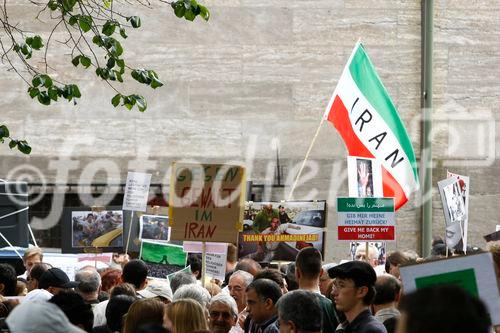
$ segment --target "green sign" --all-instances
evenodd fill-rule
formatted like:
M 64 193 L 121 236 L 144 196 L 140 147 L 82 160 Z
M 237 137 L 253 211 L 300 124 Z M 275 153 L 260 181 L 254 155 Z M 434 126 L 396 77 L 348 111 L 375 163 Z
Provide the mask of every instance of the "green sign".
M 478 288 L 476 280 L 476 275 L 474 270 L 475 269 L 472 268 L 463 270 L 450 272 L 428 276 L 417 278 L 416 277 L 415 282 L 417 289 L 418 289 L 430 286 L 445 284 L 452 284 L 457 285 L 466 290 L 473 296 L 479 297 Z
M 345 198 L 337 198 L 337 211 L 340 212 L 394 212 L 394 198 L 373 198 L 367 197 L 361 198 L 347 197 Z
M 143 242 L 142 245 L 141 258 L 145 261 L 158 264 L 185 266 L 187 259 L 187 253 L 184 252 L 182 246 L 167 244 L 153 243 L 147 242 Z

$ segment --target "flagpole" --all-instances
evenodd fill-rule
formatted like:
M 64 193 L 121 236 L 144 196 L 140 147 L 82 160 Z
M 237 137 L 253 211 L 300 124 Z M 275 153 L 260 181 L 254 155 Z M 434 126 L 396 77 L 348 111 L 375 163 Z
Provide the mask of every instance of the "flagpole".
M 322 125 L 325 120 L 325 117 L 322 117 L 321 121 L 312 140 L 305 157 L 293 184 L 287 200 L 290 201 L 293 197 L 293 193 L 297 185 L 299 179 L 303 170 L 308 159 L 313 146 L 319 134 Z

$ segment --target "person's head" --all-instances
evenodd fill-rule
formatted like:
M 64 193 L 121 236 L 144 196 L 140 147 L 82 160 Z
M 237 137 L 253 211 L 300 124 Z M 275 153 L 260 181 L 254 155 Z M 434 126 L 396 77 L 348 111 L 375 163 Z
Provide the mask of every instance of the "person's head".
M 374 305 L 385 305 L 392 304 L 396 303 L 399 299 L 401 289 L 401 285 L 398 279 L 391 275 L 382 275 L 378 276 L 375 284 L 375 289 L 376 293 L 373 302 Z
M 371 244 L 370 243 L 368 248 L 369 253 L 368 254 L 368 259 L 366 256 L 366 245 L 364 244 L 360 244 L 362 245 L 357 246 L 355 254 L 355 260 L 360 261 L 368 261 L 372 267 L 374 267 L 378 266 L 379 262 L 378 263 L 379 252 L 377 248 L 373 245 Z
M 18 277 L 16 281 L 16 285 L 15 296 L 25 296 L 27 293 L 27 281 L 23 278 Z
M 84 269 L 78 271 L 75 275 L 75 280 L 78 284 L 75 290 L 87 300 L 87 301 L 92 300 L 96 300 L 100 289 L 101 283 L 101 278 L 99 273 L 94 269 Z
M 226 268 L 226 272 L 232 271 L 234 268 L 237 262 L 238 250 L 236 246 L 234 244 L 230 243 L 228 244 L 227 253 L 227 257 L 226 262 L 227 260 Z
M 123 282 L 130 283 L 138 290 L 142 289 L 146 286 L 147 282 L 148 269 L 146 265 L 143 261 L 138 259 L 135 259 L 128 262 L 123 268 L 122 274 L 122 278 Z
M 374 287 L 377 277 L 373 267 L 369 264 L 363 261 L 350 261 L 331 268 L 328 272 L 330 277 L 334 279 L 334 283 L 332 291 L 332 296 L 338 310 L 342 312 L 347 313 L 353 310 L 369 306 L 372 302 L 375 295 L 375 291 Z
M 121 332 L 123 323 L 123 316 L 128 312 L 130 307 L 136 299 L 135 297 L 128 295 L 117 295 L 110 299 L 106 307 L 105 314 L 106 320 L 106 324 L 110 330 L 114 332 L 116 331 Z
M 179 299 L 167 305 L 164 318 L 164 326 L 173 333 L 189 333 L 201 330 L 208 330 L 208 325 L 203 307 L 197 302 L 191 299 Z
M 278 207 L 280 213 L 284 213 L 285 211 L 285 210 L 284 206 L 280 205 Z
M 253 321 L 259 324 L 265 322 L 274 316 L 277 312 L 276 305 L 277 302 L 282 295 L 282 291 L 277 283 L 268 279 L 259 279 L 254 281 L 246 287 L 247 310 L 251 316 Z
M 77 293 L 71 290 L 63 290 L 49 300 L 49 302 L 57 305 L 65 314 L 69 320 L 73 325 L 77 326 L 86 331 L 89 332 L 92 330 L 94 317 L 91 305 L 86 303 L 84 299 Z
M 66 273 L 59 268 L 53 267 L 44 272 L 40 278 L 39 283 L 39 288 L 44 289 L 50 292 L 51 294 L 56 295 L 61 291 L 65 289 L 71 289 L 76 287 L 78 283 L 70 281 Z
M 400 322 L 397 329 L 397 333 L 467 333 L 471 332 L 478 333 L 485 333 L 490 332 L 491 321 L 486 308 L 482 301 L 468 293 L 460 287 L 453 285 L 440 285 L 426 288 L 419 289 L 402 297 L 399 308 L 401 312 Z
M 151 298 L 155 297 L 161 301 L 165 304 L 167 304 L 173 301 L 173 294 L 170 285 L 166 282 L 161 281 L 157 280 L 154 280 L 149 282 L 146 288 L 137 293 L 146 298 Z
M 327 297 L 329 297 L 329 295 L 327 291 L 330 288 L 333 281 L 328 274 L 327 270 L 328 269 L 323 267 L 323 269 L 319 279 L 319 287 L 321 294 Z
M 209 291 L 197 284 L 192 284 L 190 285 L 186 285 L 182 286 L 174 293 L 173 297 L 173 301 L 181 299 L 192 299 L 196 301 L 201 304 L 203 308 L 207 308 L 209 302 L 211 297 Z
M 244 258 L 240 260 L 239 260 L 234 269 L 234 271 L 238 271 L 240 270 L 245 271 L 249 273 L 253 276 L 255 276 L 262 268 L 260 264 L 254 260 L 250 258 Z
M 302 290 L 294 290 L 282 296 L 277 303 L 280 333 L 317 333 L 321 332 L 322 326 L 322 309 L 319 303 L 318 297 L 313 292 Z
M 171 288 L 173 293 L 175 293 L 181 286 L 190 284 L 194 284 L 197 282 L 196 281 L 195 277 L 191 274 L 187 272 L 178 272 L 171 278 L 170 283 Z
M 272 204 L 267 204 L 263 206 L 263 210 L 268 214 L 272 214 L 273 210 L 273 208 Z
M 2 263 L 0 265 L 0 295 L 5 296 L 16 296 L 16 292 L 17 278 L 15 270 L 11 265 Z
M 37 247 L 31 247 L 33 248 L 29 248 L 24 252 L 23 257 L 23 263 L 25 267 L 28 275 L 30 271 L 34 264 L 42 262 L 43 258 L 43 252 L 41 248 Z
M 402 265 L 409 263 L 409 258 L 403 253 L 399 251 L 395 251 L 388 255 L 386 260 L 385 267 L 385 271 L 389 274 L 394 276 L 398 279 L 400 277 L 399 266 Z
M 197 280 L 201 279 L 202 265 L 202 258 L 201 254 L 197 253 L 192 253 L 188 255 L 187 261 L 187 265 L 190 266 L 192 274 Z
M 151 298 L 141 299 L 135 301 L 130 307 L 128 312 L 125 316 L 123 328 L 123 333 L 134 333 L 139 325 L 146 323 L 153 322 L 162 324 L 163 320 L 165 305 L 161 301 Z
M 270 228 L 273 232 L 275 230 L 279 227 L 280 223 L 280 222 L 278 217 L 274 217 L 271 219 Z
M 110 289 L 121 282 L 121 278 L 122 272 L 120 269 L 116 269 L 112 268 L 113 269 L 108 269 L 101 274 L 101 290 L 109 293 Z
M 231 329 L 236 324 L 238 316 L 238 309 L 235 300 L 229 295 L 225 293 L 221 293 L 213 297 L 210 302 L 208 310 L 210 319 L 209 323 L 210 333 L 228 333 Z
M 28 275 L 27 276 L 27 287 L 28 291 L 30 291 L 39 288 L 39 282 L 42 275 L 47 270 L 52 267 L 50 264 L 44 263 L 37 263 L 32 266 L 32 267 Z
M 135 288 L 132 284 L 128 283 L 121 283 L 114 286 L 111 290 L 110 295 L 110 299 L 116 296 L 121 295 L 127 295 L 136 298 L 136 293 Z
M 245 293 L 246 287 L 253 281 L 253 277 L 250 273 L 243 271 L 239 270 L 234 272 L 231 276 L 229 280 L 228 288 L 230 295 L 234 298 L 236 302 L 238 307 L 238 311 L 241 312 L 246 306 L 246 291 Z
M 268 279 L 273 281 L 277 283 L 282 291 L 283 294 L 287 292 L 288 292 L 286 282 L 281 272 L 276 269 L 265 268 L 254 276 L 254 281 L 260 279 Z
M 206 283 L 204 288 L 207 289 L 207 290 L 212 297 L 218 294 L 222 291 L 218 284 L 214 283 L 216 282 L 209 281 L 211 282 Z
M 298 289 L 298 282 L 295 274 L 296 266 L 295 262 L 292 262 L 285 266 L 282 266 L 283 272 L 285 275 L 285 280 L 287 284 L 287 289 L 290 291 Z
M 296 263 L 295 274 L 300 285 L 300 280 L 312 280 L 319 279 L 322 271 L 322 257 L 320 251 L 312 247 L 308 247 L 301 250 L 297 255 L 295 263 Z

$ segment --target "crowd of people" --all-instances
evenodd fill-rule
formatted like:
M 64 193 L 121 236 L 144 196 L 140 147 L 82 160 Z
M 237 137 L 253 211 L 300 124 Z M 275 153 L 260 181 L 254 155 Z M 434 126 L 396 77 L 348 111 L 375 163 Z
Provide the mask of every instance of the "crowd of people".
M 43 262 L 43 252 L 37 248 L 29 248 L 22 257 L 26 268 L 25 277 L 17 277 L 14 268 L 8 264 L 0 264 L 0 331 L 16 333 L 68 333 L 87 332 L 104 333 L 117 332 L 124 333 L 159 332 L 182 333 L 204 332 L 219 333 L 334 333 L 384 333 L 388 332 L 407 333 L 458 333 L 463 332 L 486 333 L 494 332 L 488 312 L 482 301 L 458 286 L 446 285 L 423 288 L 411 293 L 403 293 L 399 267 L 412 261 L 430 260 L 442 256 L 437 254 L 425 259 L 415 258 L 414 253 L 394 252 L 388 255 L 386 265 L 380 268 L 376 248 L 360 246 L 356 251 L 357 260 L 340 263 L 324 263 L 320 251 L 311 247 L 302 249 L 294 262 L 278 267 L 264 267 L 250 258 L 236 259 L 236 247 L 229 244 L 226 281 L 200 282 L 200 260 L 193 260 L 194 273 L 180 272 L 168 280 L 150 280 L 147 266 L 141 259 L 125 260 L 117 267 L 98 270 L 93 266 L 87 266 L 78 270 L 73 281 L 60 269 Z M 500 245 L 494 243 L 491 247 L 497 270 L 497 277 L 500 282 Z

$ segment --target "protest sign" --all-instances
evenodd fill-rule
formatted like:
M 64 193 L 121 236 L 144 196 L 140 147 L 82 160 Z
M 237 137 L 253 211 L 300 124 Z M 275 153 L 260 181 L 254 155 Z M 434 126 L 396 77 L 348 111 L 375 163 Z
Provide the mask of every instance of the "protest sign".
M 224 281 L 225 277 L 226 270 L 227 248 L 225 253 L 206 253 L 206 259 L 205 263 L 206 267 L 206 271 L 205 272 L 206 276 L 223 281 Z
M 452 284 L 459 285 L 473 295 L 481 298 L 487 307 L 494 325 L 500 324 L 500 302 L 498 285 L 494 269 L 494 264 L 491 253 L 481 253 L 481 254 L 457 257 L 453 257 L 448 259 L 438 260 L 415 265 L 401 266 L 400 271 L 403 284 L 403 290 L 408 293 L 418 289 L 433 285 L 446 284 Z
M 215 253 L 222 254 L 227 252 L 227 243 L 220 243 L 206 242 L 206 252 L 209 253 Z M 189 253 L 202 253 L 203 249 L 202 242 L 183 241 L 183 246 L 184 252 Z
M 168 225 L 168 216 L 150 215 L 141 215 L 139 218 L 139 239 L 161 241 L 168 242 L 170 238 L 170 229 Z
M 242 219 L 245 188 L 245 172 L 243 167 L 239 166 L 215 164 L 204 164 L 174 163 L 172 169 L 169 212 L 169 221 L 171 228 L 171 240 L 184 240 L 222 242 L 236 242 Z
M 451 178 L 454 177 L 458 179 L 458 185 L 460 188 L 461 193 L 461 197 L 464 203 L 465 215 L 461 223 L 462 237 L 461 241 L 454 247 L 466 252 L 468 243 L 467 244 L 468 231 L 469 209 L 469 199 L 470 183 L 470 179 L 468 176 L 464 176 L 453 173 L 447 171 L 447 178 Z
M 381 165 L 380 161 L 371 158 L 352 156 L 347 156 L 348 168 L 348 175 L 349 197 L 383 197 L 382 176 Z
M 314 247 L 324 253 L 324 233 L 326 225 L 326 201 L 287 201 L 285 202 L 250 202 L 245 205 L 245 209 L 243 225 L 243 230 L 239 235 L 238 258 L 248 257 L 260 262 L 281 261 L 294 261 L 299 251 L 305 247 Z
M 390 240 L 395 240 L 395 223 L 394 202 L 394 198 L 337 198 L 338 226 L 338 240 L 359 241 Z
M 461 242 L 464 237 L 464 223 L 467 217 L 463 196 L 460 183 L 458 177 L 454 176 L 438 182 L 438 187 L 442 202 L 446 226 L 446 233 L 445 238 L 447 247 L 451 248 L 462 247 Z
M 147 207 L 147 203 L 151 178 L 151 174 L 142 173 L 136 172 L 128 172 L 123 202 L 123 210 L 138 211 L 145 212 Z
M 149 276 L 159 278 L 165 278 L 170 274 L 183 269 L 186 265 L 187 257 L 187 253 L 184 252 L 182 246 L 170 244 L 153 242 L 143 241 L 141 247 L 140 258 L 145 262 L 148 267 L 149 272 Z

